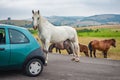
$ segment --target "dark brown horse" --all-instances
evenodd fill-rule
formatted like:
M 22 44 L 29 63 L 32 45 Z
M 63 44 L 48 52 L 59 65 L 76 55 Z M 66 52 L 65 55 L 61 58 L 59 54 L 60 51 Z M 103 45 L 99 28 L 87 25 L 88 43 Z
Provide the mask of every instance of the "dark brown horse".
M 116 40 L 114 39 L 109 39 L 105 40 L 100 40 L 102 41 L 95 40 L 91 41 L 88 45 L 90 51 L 90 55 L 92 58 L 92 50 L 95 58 L 96 56 L 96 50 L 102 51 L 105 59 L 106 57 L 107 59 L 107 53 L 110 47 L 111 46 L 116 47 Z
M 49 48 L 49 52 L 52 52 L 52 49 L 55 48 L 56 48 L 56 53 L 59 49 L 59 53 L 61 53 L 60 49 L 61 50 L 67 49 L 65 50 L 69 53 L 67 54 L 73 54 L 72 47 L 71 49 L 71 44 L 69 40 L 66 40 L 66 41 L 58 43 L 51 44 Z M 88 51 L 88 47 L 85 45 L 79 43 L 80 51 L 80 52 L 84 52 L 84 53 L 88 58 L 89 56 Z
M 67 54 L 72 54 L 71 42 L 68 40 L 67 40 L 63 42 L 55 43 L 51 44 L 49 48 L 49 52 L 52 52 L 53 48 L 56 48 L 56 52 L 58 52 L 59 49 L 59 53 L 61 53 L 60 49 L 61 50 L 67 49 L 65 50 L 69 53 Z

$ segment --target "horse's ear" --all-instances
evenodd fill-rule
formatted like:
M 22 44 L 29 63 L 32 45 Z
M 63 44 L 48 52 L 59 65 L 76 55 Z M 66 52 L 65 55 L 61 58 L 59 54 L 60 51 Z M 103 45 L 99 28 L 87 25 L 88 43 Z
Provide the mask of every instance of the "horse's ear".
M 38 9 L 38 13 L 39 15 L 39 11 Z
M 33 15 L 34 14 L 34 10 L 32 10 Z
M 113 40 L 115 42 L 117 41 L 114 39 L 110 39 Z

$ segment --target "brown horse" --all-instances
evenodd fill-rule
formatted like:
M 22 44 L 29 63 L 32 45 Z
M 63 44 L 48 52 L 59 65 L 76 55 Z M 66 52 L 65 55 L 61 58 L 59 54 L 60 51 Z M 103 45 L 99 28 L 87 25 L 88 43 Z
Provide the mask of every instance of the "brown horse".
M 50 45 L 49 50 L 49 52 L 52 52 L 52 49 L 55 48 L 56 48 L 56 53 L 59 49 L 59 53 L 61 53 L 60 49 L 61 50 L 67 49 L 65 50 L 69 53 L 67 54 L 73 54 L 72 47 L 71 49 L 71 44 L 69 40 L 66 40 L 66 41 L 58 43 L 54 43 Z M 80 51 L 80 52 L 84 52 L 84 53 L 88 58 L 89 56 L 88 51 L 88 47 L 85 45 L 79 43 Z
M 95 40 L 91 41 L 88 45 L 90 51 L 90 55 L 92 58 L 92 50 L 95 58 L 96 56 L 96 50 L 102 51 L 105 59 L 106 57 L 107 59 L 107 53 L 110 47 L 111 46 L 116 47 L 116 40 L 114 39 L 110 39 L 106 40 L 100 40 L 102 41 Z
M 80 52 L 84 52 L 84 53 L 88 58 L 89 56 L 88 51 L 88 47 L 85 45 L 79 43 L 80 51 Z

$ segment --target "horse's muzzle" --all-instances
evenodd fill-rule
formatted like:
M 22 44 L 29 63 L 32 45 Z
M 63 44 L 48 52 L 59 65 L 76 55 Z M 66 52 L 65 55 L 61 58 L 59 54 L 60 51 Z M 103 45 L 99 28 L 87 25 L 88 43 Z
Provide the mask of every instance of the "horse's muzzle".
M 111 45 L 114 47 L 116 47 L 116 45 Z
M 33 26 L 33 29 L 36 30 L 37 28 L 37 26 Z
M 116 47 L 116 45 L 113 46 Z

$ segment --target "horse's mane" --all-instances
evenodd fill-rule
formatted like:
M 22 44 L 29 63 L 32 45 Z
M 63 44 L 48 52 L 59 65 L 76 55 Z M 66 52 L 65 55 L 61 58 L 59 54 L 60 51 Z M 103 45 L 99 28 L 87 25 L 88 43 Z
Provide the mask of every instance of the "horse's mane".
M 106 39 L 102 41 L 105 42 L 110 42 L 111 41 L 116 42 L 115 39 Z
M 45 18 L 39 14 L 39 15 L 41 19 L 42 23 L 47 23 L 49 25 L 54 25 L 51 23 Z
M 110 39 L 115 42 L 117 41 L 114 39 Z
M 104 39 L 106 40 L 101 40 L 104 42 L 108 42 L 110 40 Z

